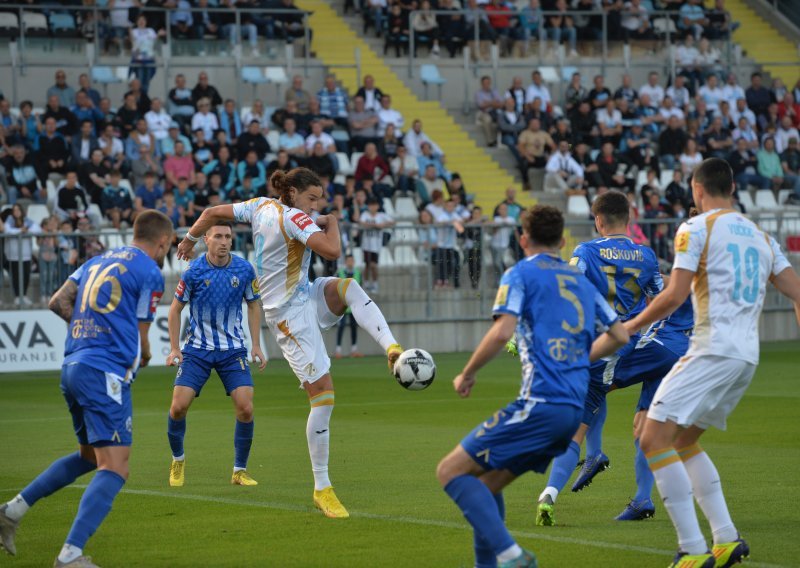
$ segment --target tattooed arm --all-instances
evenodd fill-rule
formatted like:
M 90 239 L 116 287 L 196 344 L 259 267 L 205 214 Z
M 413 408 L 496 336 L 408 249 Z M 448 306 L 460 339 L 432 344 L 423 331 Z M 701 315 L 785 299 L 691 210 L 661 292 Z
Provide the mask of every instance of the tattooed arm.
M 63 286 L 51 297 L 48 307 L 53 312 L 63 319 L 68 323 L 71 321 L 75 302 L 77 295 L 78 287 L 75 281 L 71 279 L 67 279 Z

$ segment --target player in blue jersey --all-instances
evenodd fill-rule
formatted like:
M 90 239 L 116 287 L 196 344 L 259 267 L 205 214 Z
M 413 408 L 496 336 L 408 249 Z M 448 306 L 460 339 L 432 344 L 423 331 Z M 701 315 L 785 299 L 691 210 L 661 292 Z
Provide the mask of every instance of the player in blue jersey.
M 610 191 L 595 199 L 592 208 L 600 238 L 581 244 L 574 251 L 570 263 L 578 268 L 606 299 L 623 322 L 644 310 L 646 297 L 654 297 L 663 289 L 663 283 L 659 270 L 657 257 L 651 248 L 634 243 L 626 234 L 629 218 L 629 202 L 622 192 Z M 618 360 L 634 350 L 639 338 L 638 333 L 618 352 L 603 360 L 594 362 L 590 370 L 590 382 L 581 423 L 566 452 L 555 460 L 545 489 L 538 498 L 536 525 L 554 525 L 553 506 L 558 495 L 565 485 L 579 460 L 580 448 L 590 426 L 604 420 L 606 395 Z M 588 484 L 594 475 L 608 466 L 609 459 L 602 453 L 593 456 L 587 453 L 582 474 L 583 483 Z M 572 487 L 576 491 L 582 487 Z
M 525 213 L 520 243 L 527 257 L 504 274 L 493 309 L 496 320 L 454 383 L 455 391 L 467 398 L 475 384 L 477 372 L 497 354 L 516 331 L 522 367 L 522 384 L 518 398 L 475 429 L 438 464 L 437 476 L 447 494 L 454 500 L 474 529 L 474 543 L 477 567 L 523 568 L 537 566 L 535 555 L 519 547 L 504 526 L 504 506 L 502 490 L 518 476 L 528 471 L 544 472 L 552 458 L 565 451 L 580 423 L 589 380 L 589 362 L 612 354 L 629 340 L 617 315 L 578 269 L 561 260 L 557 253 L 563 245 L 563 215 L 554 207 L 537 205 Z M 596 339 L 598 325 L 609 330 Z
M 216 371 L 235 407 L 236 420 L 234 436 L 235 458 L 231 483 L 238 485 L 258 485 L 247 471 L 247 463 L 253 438 L 253 385 L 242 323 L 242 301 L 247 302 L 248 326 L 252 345 L 251 356 L 262 371 L 267 364 L 260 346 L 260 295 L 254 269 L 248 261 L 231 253 L 233 235 L 231 223 L 222 221 L 212 226 L 203 237 L 208 252 L 192 262 L 180 280 L 169 313 L 168 322 L 171 350 L 167 358 L 167 366 L 180 365 L 176 377 L 168 420 L 168 437 L 173 456 L 169 478 L 170 486 L 183 486 L 185 477 L 184 441 L 188 409 L 209 378 L 212 370 Z M 179 348 L 181 313 L 188 302 L 190 306 L 189 326 L 183 350 Z
M 128 477 L 128 463 L 132 438 L 132 409 L 130 388 L 139 368 L 146 366 L 151 357 L 148 333 L 158 303 L 163 293 L 164 283 L 160 268 L 173 240 L 173 223 L 164 215 L 154 210 L 138 215 L 134 225 L 131 245 L 114 249 L 92 259 L 75 271 L 50 300 L 49 308 L 69 323 L 60 387 L 71 415 L 80 450 L 54 462 L 13 499 L 0 507 L 0 538 L 7 553 L 16 554 L 15 533 L 21 518 L 38 501 L 71 484 L 80 476 L 98 469 L 84 492 L 72 528 L 55 563 L 56 567 L 94 567 L 91 559 L 83 555 L 83 547 L 110 511 L 113 502 Z

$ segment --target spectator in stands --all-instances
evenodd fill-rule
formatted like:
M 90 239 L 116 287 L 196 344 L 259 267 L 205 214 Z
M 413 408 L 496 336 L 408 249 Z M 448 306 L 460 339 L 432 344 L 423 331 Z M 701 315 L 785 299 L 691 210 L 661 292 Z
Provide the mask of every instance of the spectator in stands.
M 427 142 L 431 147 L 435 156 L 444 157 L 444 154 L 440 147 L 433 142 L 428 135 L 422 132 L 422 123 L 420 119 L 415 119 L 412 124 L 412 128 L 406 133 L 403 139 L 403 143 L 410 156 L 419 157 L 422 153 L 422 145 Z
M 58 236 L 44 236 L 37 239 L 38 245 L 38 253 L 37 260 L 40 277 L 40 288 L 41 294 L 40 301 L 46 304 L 50 297 L 60 285 L 58 277 Z M 53 234 L 58 232 L 58 218 L 55 216 L 50 216 L 42 221 L 42 233 L 48 233 Z
M 698 99 L 702 99 L 705 103 L 707 108 L 713 115 L 719 112 L 719 104 L 724 100 L 725 96 L 723 91 L 718 85 L 717 75 L 709 74 L 706 80 L 706 84 L 698 89 Z
M 101 203 L 104 189 L 110 181 L 108 175 L 110 171 L 106 164 L 103 152 L 99 147 L 92 151 L 90 161 L 84 163 L 79 167 L 78 172 L 79 183 L 85 188 L 92 202 L 97 204 Z
M 55 72 L 55 84 L 49 88 L 46 93 L 46 97 L 49 101 L 52 96 L 57 96 L 60 106 L 68 108 L 72 107 L 75 103 L 76 90 L 66 83 L 66 73 L 61 68 Z
M 643 132 L 643 125 L 640 120 L 634 120 L 631 124 L 630 129 L 624 133 L 620 149 L 626 161 L 635 166 L 642 172 L 645 168 L 650 168 L 657 172 L 660 169 L 650 137 Z
M 320 109 L 321 113 L 331 118 L 338 124 L 344 127 L 347 126 L 348 103 L 347 96 L 344 90 L 336 85 L 334 75 L 327 75 L 325 79 L 325 85 L 317 94 L 317 99 L 320 104 Z
M 186 177 L 192 185 L 194 182 L 194 164 L 191 155 L 186 152 L 183 143 L 179 141 L 174 146 L 175 153 L 164 160 L 163 166 L 165 177 L 166 190 L 168 191 L 175 187 L 180 177 Z
M 208 163 L 202 170 L 211 181 L 214 174 L 219 175 L 222 190 L 227 194 L 234 188 L 237 182 L 237 175 L 235 165 L 231 159 L 229 150 L 226 146 L 219 149 L 217 158 Z
M 129 134 L 133 131 L 138 120 L 144 117 L 144 113 L 139 108 L 136 102 L 136 97 L 134 93 L 128 92 L 124 98 L 124 105 L 117 111 L 117 123 L 121 138 L 127 138 Z
M 202 10 L 193 13 L 193 33 L 195 38 L 199 39 L 203 39 L 206 35 L 210 35 L 216 38 L 221 34 L 221 29 L 218 21 L 218 14 L 208 10 L 209 0 L 198 0 L 197 4 Z M 201 47 L 198 54 L 201 57 L 205 57 L 206 53 L 205 48 Z
M 332 160 L 324 144 L 318 141 L 313 144 L 309 150 L 308 156 L 305 160 L 305 166 L 318 175 L 321 179 L 324 178 L 329 180 L 335 177 L 335 171 Z
M 32 302 L 27 296 L 28 285 L 30 280 L 33 238 L 26 236 L 41 234 L 41 227 L 26 216 L 26 211 L 20 203 L 12 205 L 10 216 L 6 218 L 3 230 L 6 236 L 4 240 L 4 255 L 15 296 L 14 305 L 32 306 Z
M 33 156 L 29 154 L 23 146 L 15 145 L 9 149 L 9 154 L 2 162 L 8 184 L 7 188 L 8 192 L 7 198 L 9 204 L 14 205 L 18 199 L 32 200 L 37 203 L 44 203 L 46 199 L 46 192 L 39 189 L 35 162 Z
M 668 119 L 667 124 L 667 128 L 663 130 L 658 139 L 659 145 L 659 155 L 662 165 L 667 169 L 674 169 L 679 157 L 686 145 L 687 137 L 686 133 L 681 127 L 681 123 L 677 117 L 673 116 Z
M 416 191 L 416 183 L 419 173 L 419 165 L 418 160 L 414 157 L 409 155 L 405 146 L 399 146 L 397 150 L 397 154 L 390 162 L 390 167 L 392 175 L 394 179 L 396 188 L 404 193 Z
M 391 96 L 385 93 L 381 100 L 381 109 L 378 113 L 379 122 L 378 125 L 378 135 L 382 136 L 385 134 L 387 126 L 391 123 L 394 127 L 395 138 L 402 138 L 402 129 L 404 125 L 404 119 L 401 113 L 391 108 Z
M 169 114 L 163 109 L 161 99 L 157 98 L 153 98 L 151 104 L 151 109 L 145 114 L 144 118 L 146 121 L 148 130 L 155 138 L 158 143 L 168 136 L 168 130 L 172 120 Z
M 157 177 L 152 173 L 145 174 L 144 184 L 136 190 L 135 209 L 133 218 L 142 212 L 151 209 L 156 209 L 161 206 L 161 202 L 164 195 L 163 189 L 157 185 Z
M 687 112 L 691 98 L 689 90 L 685 86 L 686 78 L 680 75 L 676 75 L 673 85 L 672 85 L 665 90 L 665 96 L 669 96 L 673 101 L 675 106 L 681 109 L 685 113 Z
M 70 157 L 69 145 L 65 138 L 56 129 L 56 120 L 51 116 L 44 121 L 44 132 L 38 137 L 38 150 L 36 154 L 38 172 L 40 180 L 43 186 L 49 177 L 56 184 L 62 179 L 66 172 Z
M 481 88 L 475 93 L 476 115 L 476 123 L 480 126 L 489 147 L 494 147 L 497 143 L 497 128 L 496 115 L 503 107 L 503 101 L 497 91 L 491 85 L 491 78 L 484 75 L 481 79 Z
M 207 72 L 201 71 L 198 76 L 198 82 L 192 90 L 191 92 L 192 106 L 196 107 L 199 101 L 204 98 L 208 99 L 210 103 L 210 108 L 211 112 L 216 112 L 217 106 L 222 104 L 223 100 L 217 89 L 212 85 L 209 84 Z
M 130 161 L 141 159 L 141 151 L 143 148 L 145 153 L 152 155 L 158 153 L 156 138 L 148 131 L 147 121 L 143 118 L 139 118 L 136 123 L 135 128 L 125 142 L 125 147 L 126 158 Z
M 731 109 L 737 108 L 737 101 L 740 99 L 745 100 L 745 91 L 738 83 L 737 77 L 735 73 L 732 72 L 727 75 L 726 83 L 721 87 L 723 95 L 723 99 L 728 102 Z
M 508 187 L 505 192 L 505 197 L 495 208 L 493 212 L 493 216 L 497 216 L 499 211 L 500 204 L 505 204 L 507 207 L 507 214 L 518 222 L 521 215 L 524 210 L 523 206 L 516 202 L 516 189 L 513 187 Z
M 223 130 L 226 134 L 230 144 L 236 146 L 239 137 L 242 133 L 243 127 L 240 119 L 240 115 L 236 107 L 236 102 L 232 99 L 226 99 L 223 108 L 219 113 L 219 129 Z
M 643 95 L 648 95 L 651 104 L 657 107 L 660 106 L 665 95 L 665 90 L 659 83 L 659 74 L 653 71 L 648 74 L 648 82 L 639 89 L 639 94 L 640 100 Z
M 616 145 L 619 144 L 622 133 L 622 114 L 616 107 L 616 103 L 613 99 L 609 99 L 606 103 L 605 107 L 598 110 L 596 114 L 596 118 L 600 133 L 602 143 L 611 142 Z
M 140 80 L 142 90 L 147 93 L 151 79 L 156 74 L 155 45 L 160 35 L 164 35 L 164 31 L 157 32 L 147 25 L 147 18 L 141 14 L 136 18 L 136 27 L 130 29 L 131 55 L 130 72 Z
M 584 176 L 583 168 L 579 165 L 571 155 L 569 151 L 569 146 L 564 140 L 559 144 L 558 152 L 554 152 L 547 161 L 545 168 L 544 190 L 546 191 L 562 193 L 568 195 L 587 194 L 583 188 Z
M 491 25 L 486 11 L 481 9 L 477 0 L 467 0 L 467 12 L 464 16 L 464 28 L 468 43 L 472 45 L 474 41 L 474 29 L 477 24 L 479 41 L 489 41 L 494 42 L 496 39 L 495 33 Z M 476 45 L 472 47 L 477 54 L 480 50 L 480 46 Z
M 103 216 L 110 220 L 114 228 L 118 230 L 122 228 L 121 224 L 123 221 L 132 225 L 133 204 L 129 190 L 120 186 L 121 174 L 118 170 L 112 170 L 109 174 L 109 184 L 104 188 L 100 205 Z
M 33 114 L 33 106 L 31 102 L 26 100 L 20 104 L 20 116 L 19 120 L 20 128 L 20 132 L 23 142 L 27 149 L 34 149 L 39 135 L 43 129 L 39 114 Z
M 433 165 L 436 168 L 437 176 L 442 178 L 447 182 L 451 181 L 452 176 L 450 172 L 445 168 L 444 164 L 445 158 L 434 153 L 433 146 L 428 142 L 423 142 L 421 146 L 421 154 L 417 158 L 419 171 L 425 171 L 429 165 Z
M 556 151 L 556 145 L 549 133 L 541 129 L 541 124 L 539 119 L 534 118 L 529 121 L 528 128 L 519 134 L 517 145 L 521 174 L 525 185 L 530 185 L 529 169 L 541 169 L 546 166 L 548 153 Z M 530 189 L 533 190 L 539 189 L 531 187 Z
M 188 137 L 184 136 L 180 131 L 179 124 L 176 122 L 171 122 L 167 132 L 167 137 L 160 141 L 160 152 L 165 158 L 174 154 L 174 145 L 179 141 L 184 144 L 184 149 L 189 152 L 193 151 L 191 143 Z
M 96 149 L 100 148 L 96 137 L 94 134 L 94 123 L 90 120 L 84 120 L 81 124 L 78 136 L 73 137 L 71 144 L 71 161 L 76 166 L 80 166 L 82 163 L 90 161 L 92 152 Z
M 252 180 L 252 185 L 253 189 L 257 194 L 261 189 L 266 187 L 266 169 L 263 162 L 259 161 L 255 150 L 251 150 L 245 155 L 245 159 L 239 162 L 236 169 L 238 183 L 242 184 L 244 177 L 249 176 Z
M 293 101 L 297 106 L 297 108 L 300 112 L 307 113 L 309 109 L 309 104 L 312 97 L 310 93 L 303 88 L 303 78 L 299 74 L 292 77 L 292 85 L 287 90 L 284 98 L 286 103 Z
M 195 193 L 189 187 L 189 181 L 184 177 L 180 177 L 173 193 L 175 203 L 186 226 L 191 226 L 194 222 L 196 218 L 196 214 L 194 207 Z M 245 198 L 255 197 L 254 193 Z
M 499 284 L 500 278 L 506 270 L 505 256 L 506 252 L 509 248 L 510 242 L 514 235 L 514 228 L 516 227 L 517 221 L 513 216 L 509 215 L 508 205 L 502 201 L 495 209 L 493 221 L 495 225 L 492 230 L 492 237 L 490 242 L 490 246 L 494 271 L 494 285 Z
M 711 127 L 706 138 L 706 143 L 709 156 L 724 159 L 732 150 L 734 145 L 730 132 L 722 127 L 722 120 L 720 116 L 715 116 L 712 121 Z
M 364 108 L 367 110 L 371 110 L 377 113 L 381 108 L 381 101 L 383 94 L 381 90 L 375 86 L 373 76 L 368 74 L 364 78 L 363 84 L 356 93 L 356 97 L 361 97 L 364 101 Z
M 528 4 L 519 12 L 519 27 L 520 39 L 524 41 L 523 52 L 523 56 L 527 57 L 530 47 L 530 42 L 531 38 L 537 38 L 541 43 L 546 42 L 545 21 L 539 0 L 529 0 Z
M 671 96 L 665 96 L 659 109 L 659 112 L 665 124 L 668 123 L 670 118 L 674 117 L 678 118 L 681 127 L 683 127 L 685 122 L 685 114 L 683 110 L 675 106 Z
M 778 104 L 778 116 L 781 120 L 787 115 L 791 120 L 791 124 L 795 127 L 800 127 L 800 103 L 797 103 L 795 97 L 792 92 L 786 92 Z
M 759 174 L 770 180 L 773 189 L 779 189 L 783 187 L 785 183 L 784 172 L 781 163 L 780 157 L 775 150 L 775 140 L 771 137 L 764 138 L 763 147 L 757 152 L 758 170 Z
M 150 110 L 151 102 L 150 98 L 142 88 L 141 80 L 134 76 L 129 80 L 129 91 L 125 93 L 125 95 L 132 94 L 134 95 L 137 107 L 141 115 L 143 116 Z
M 239 136 L 237 144 L 237 155 L 245 157 L 250 150 L 255 151 L 259 161 L 263 161 L 270 151 L 270 147 L 266 137 L 262 134 L 260 122 L 254 119 L 250 121 L 245 132 Z
M 749 185 L 753 185 L 759 189 L 769 189 L 771 186 L 771 180 L 758 173 L 758 162 L 755 152 L 748 148 L 747 141 L 743 138 L 739 138 L 736 143 L 736 147 L 726 158 L 733 172 L 735 182 L 739 191 L 746 191 Z
M 364 273 L 364 289 L 373 293 L 379 292 L 378 273 L 379 256 L 383 245 L 384 229 L 392 227 L 395 223 L 386 213 L 380 212 L 380 202 L 377 196 L 370 196 L 367 201 L 367 211 L 360 215 L 358 225 L 363 231 L 361 242 L 361 247 L 364 253 L 365 268 Z
M 546 30 L 548 36 L 554 43 L 554 52 L 562 38 L 567 40 L 569 45 L 568 57 L 579 57 L 576 48 L 577 33 L 573 18 L 568 12 L 568 8 L 566 0 L 556 0 L 553 9 L 559 13 L 554 16 L 547 16 L 547 22 L 548 26 Z
M 440 51 L 439 43 L 440 35 L 440 31 L 437 19 L 431 8 L 431 4 L 429 0 L 422 0 L 419 10 L 415 11 L 410 23 L 416 36 L 417 45 L 425 40 L 431 47 L 431 56 L 438 58 Z
M 800 203 L 800 149 L 798 149 L 798 137 L 793 137 L 788 140 L 788 146 L 780 156 L 782 169 L 784 174 L 784 185 L 793 189 L 793 194 L 791 197 L 792 203 L 796 204 Z
M 240 13 L 239 22 L 237 27 L 236 19 L 233 14 L 221 14 L 223 23 L 222 34 L 223 37 L 229 39 L 231 51 L 232 53 L 238 44 L 246 37 L 249 43 L 252 57 L 260 57 L 260 53 L 258 49 L 258 30 L 256 26 L 252 21 L 252 16 L 248 13 Z M 237 4 L 249 7 L 254 3 L 249 0 L 222 0 L 221 4 L 234 12 Z
M 438 5 L 438 9 L 442 12 L 446 11 L 450 13 L 439 13 L 439 23 L 443 42 L 446 47 L 451 58 L 455 57 L 456 53 L 459 52 L 466 42 L 467 33 L 465 27 L 465 19 L 463 14 L 458 11 L 460 4 L 457 8 L 454 0 L 439 0 Z
M 684 181 L 683 175 L 680 169 L 674 169 L 672 180 L 665 190 L 665 196 L 668 203 L 675 209 L 676 203 L 680 203 L 682 209 L 688 211 L 693 201 L 691 190 L 688 185 Z
M 320 121 L 313 121 L 311 124 L 311 131 L 304 141 L 306 153 L 310 155 L 314 146 L 317 142 L 321 143 L 326 152 L 330 154 L 335 154 L 336 150 L 335 141 L 331 135 L 323 131 L 322 124 Z M 331 159 L 334 161 L 334 167 L 336 167 L 335 157 Z
M 615 152 L 615 145 L 611 142 L 605 142 L 602 146 L 601 151 L 596 160 L 598 167 L 598 173 L 602 182 L 599 190 L 617 189 L 623 191 L 635 191 L 634 180 L 627 178 L 628 165 L 619 159 L 618 155 Z
M 677 69 L 678 75 L 684 77 L 689 80 L 689 89 L 692 94 L 696 93 L 696 88 L 702 81 L 703 74 L 698 66 L 699 52 L 695 44 L 695 37 L 691 34 L 686 34 L 683 43 L 675 49 L 675 62 Z
M 202 34 L 196 37 L 193 29 L 194 17 L 190 9 L 192 7 L 189 0 L 177 0 L 177 2 L 173 2 L 174 8 L 169 17 L 171 37 L 178 39 L 202 39 Z
M 523 86 L 522 77 L 514 76 L 511 85 L 504 95 L 505 99 L 511 98 L 514 102 L 516 112 L 522 114 L 525 112 L 526 106 L 530 101 L 527 100 L 526 90 Z
M 578 107 L 577 111 L 570 118 L 573 132 L 575 139 L 578 143 L 585 143 L 591 147 L 597 146 L 597 141 L 599 134 L 599 129 L 594 114 L 591 109 L 589 101 L 583 101 Z
M 365 144 L 369 142 L 377 143 L 379 139 L 377 135 L 377 128 L 379 121 L 378 117 L 374 110 L 365 108 L 365 100 L 363 96 L 357 95 L 354 99 L 354 110 L 348 114 L 348 123 L 350 135 L 350 147 L 351 151 L 363 151 Z
M 284 131 L 279 138 L 279 148 L 287 151 L 292 156 L 296 156 L 301 157 L 305 156 L 305 142 L 303 137 L 298 133 L 296 131 L 295 121 L 288 117 L 284 122 Z
M 354 175 L 358 183 L 369 191 L 373 191 L 373 184 L 385 184 L 384 178 L 391 175 L 391 171 L 385 160 L 378 154 L 376 145 L 373 143 L 368 143 L 365 147 L 365 153 L 359 158 Z
M 281 0 L 278 8 L 285 11 L 274 15 L 274 19 L 281 35 L 287 43 L 292 44 L 296 38 L 304 38 L 307 26 L 304 19 L 305 13 L 296 7 L 294 0 Z M 309 27 L 309 40 L 311 37 L 311 31 Z M 310 49 L 310 45 L 306 45 L 305 49 Z
M 456 289 L 460 287 L 460 258 L 456 248 L 457 235 L 464 232 L 463 226 L 455 213 L 455 202 L 451 198 L 444 203 L 443 211 L 434 217 L 434 221 L 438 226 L 436 230 L 437 234 L 438 268 L 438 278 L 436 288 L 450 288 L 452 284 Z
M 79 90 L 75 93 L 82 92 L 88 96 L 92 103 L 95 107 L 99 106 L 101 98 L 100 93 L 96 89 L 92 88 L 90 80 L 89 75 L 85 73 L 79 74 Z
M 96 223 L 100 220 L 92 220 L 87 217 L 83 217 L 78 220 L 76 233 L 78 234 L 76 246 L 77 250 L 77 260 L 78 264 L 82 264 L 94 257 L 102 254 L 105 250 L 105 246 L 100 240 L 96 232 Z
M 130 161 L 128 169 L 132 178 L 132 181 L 137 187 L 143 183 L 144 177 L 148 172 L 153 172 L 159 179 L 164 173 L 161 164 L 159 156 L 149 147 L 143 145 L 139 147 L 137 158 Z
M 443 179 L 439 177 L 435 164 L 428 164 L 424 170 L 420 170 L 422 174 L 419 180 L 422 184 L 422 187 L 427 195 L 431 197 L 432 204 L 437 204 L 434 196 L 437 190 L 438 191 L 443 194 L 447 189 Z
M 770 90 L 763 86 L 762 81 L 762 75 L 758 72 L 751 74 L 751 86 L 745 92 L 747 106 L 757 117 L 766 116 L 769 106 L 775 101 Z
M 179 207 L 175 204 L 175 197 L 173 193 L 164 193 L 161 203 L 157 208 L 157 210 L 166 215 L 172 222 L 175 229 L 186 226 L 186 222 Z
M 87 193 L 78 183 L 78 176 L 75 170 L 71 169 L 66 172 L 65 180 L 60 184 L 57 190 L 56 202 L 53 213 L 57 214 L 60 220 L 70 220 L 74 225 L 79 218 L 86 216 L 91 202 Z
M 541 73 L 538 69 L 532 72 L 532 82 L 527 88 L 525 92 L 525 103 L 524 107 L 526 111 L 532 110 L 533 103 L 537 98 L 539 101 L 538 109 L 546 113 L 551 102 L 551 95 L 549 90 L 543 81 Z
M 621 26 L 625 41 L 634 40 L 651 40 L 656 38 L 651 26 L 647 7 L 642 4 L 641 0 L 630 0 L 625 2 L 621 20 Z
M 686 33 L 690 33 L 699 41 L 704 32 L 704 28 L 710 23 L 701 4 L 701 0 L 687 0 L 679 10 L 678 28 Z
M 68 137 L 72 135 L 77 131 L 78 125 L 77 119 L 73 113 L 66 107 L 60 104 L 58 95 L 51 95 L 48 100 L 45 110 L 40 119 L 43 123 L 49 118 L 53 118 L 56 122 L 56 130 L 63 136 Z
M 738 120 L 738 127 L 732 132 L 732 136 L 737 142 L 741 138 L 746 141 L 748 149 L 754 152 L 758 150 L 760 146 L 760 143 L 758 135 L 750 124 L 745 116 L 740 116 Z
M 797 128 L 793 126 L 792 119 L 789 115 L 784 115 L 779 121 L 779 125 L 775 134 L 775 146 L 776 152 L 781 153 L 788 148 L 788 143 L 791 138 L 797 139 L 800 138 L 800 134 Z
M 695 168 L 703 161 L 703 156 L 698 150 L 696 141 L 692 138 L 688 138 L 683 152 L 679 157 L 678 161 L 680 164 L 683 175 L 687 178 L 691 177 Z
M 705 33 L 708 38 L 713 40 L 730 38 L 730 33 L 739 27 L 738 22 L 732 22 L 730 13 L 725 9 L 724 0 L 715 0 L 715 5 L 713 9 L 707 11 L 706 14 L 710 24 L 705 29 Z
M 527 123 L 523 114 L 517 111 L 515 100 L 510 97 L 505 100 L 503 110 L 498 112 L 496 116 L 497 120 L 497 126 L 500 132 L 502 143 L 508 147 L 515 159 L 519 162 L 521 158 L 517 149 L 517 143 L 519 134 L 525 129 Z
M 596 75 L 593 80 L 593 89 L 589 91 L 587 98 L 591 105 L 591 109 L 597 109 L 605 107 L 606 103 L 611 97 L 611 92 L 604 84 L 604 77 L 601 75 Z
M 92 134 L 96 133 L 96 127 L 101 127 L 105 117 L 94 105 L 86 93 L 79 91 L 76 94 L 76 103 L 70 110 L 79 125 L 88 120 L 92 126 Z
M 633 88 L 632 78 L 630 74 L 626 73 L 622 75 L 621 86 L 614 92 L 613 97 L 616 100 L 625 99 L 630 104 L 634 104 L 638 99 L 638 94 L 635 88 Z
M 195 110 L 193 95 L 192 91 L 186 87 L 186 80 L 184 74 L 178 74 L 175 78 L 175 87 L 170 90 L 168 94 L 168 114 L 177 122 L 187 127 L 190 123 Z
M 215 131 L 219 129 L 219 122 L 216 114 L 211 111 L 211 101 L 207 98 L 201 98 L 197 104 L 198 111 L 192 116 L 191 127 L 192 131 L 199 129 L 203 130 L 207 140 L 213 139 Z

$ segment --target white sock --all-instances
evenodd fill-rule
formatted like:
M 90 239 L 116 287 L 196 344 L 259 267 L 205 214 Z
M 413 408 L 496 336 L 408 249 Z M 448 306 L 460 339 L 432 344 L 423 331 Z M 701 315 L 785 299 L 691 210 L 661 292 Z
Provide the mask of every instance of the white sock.
M 559 493 L 558 489 L 552 486 L 547 486 L 540 495 L 538 501 L 542 501 L 545 496 L 549 496 L 554 504 L 555 503 Z
M 507 562 L 513 560 L 517 558 L 522 554 L 522 550 L 520 546 L 515 544 L 498 554 L 497 557 L 498 562 Z
M 82 549 L 76 547 L 70 544 L 64 544 L 61 551 L 58 556 L 58 560 L 63 563 L 67 563 L 74 560 L 82 555 Z
M 361 286 L 354 280 L 350 279 L 345 292 L 345 303 L 351 308 L 352 314 L 359 326 L 370 334 L 385 352 L 393 344 L 397 343 L 381 311 L 374 301 L 370 299 Z
M 5 515 L 14 521 L 18 521 L 26 514 L 30 507 L 25 501 L 21 494 L 19 494 L 14 498 L 6 503 L 7 507 L 5 513 Z
M 319 491 L 331 485 L 328 472 L 330 431 L 329 427 L 330 419 L 333 409 L 333 391 L 326 391 L 311 399 L 311 407 L 308 419 L 306 432 L 315 485 L 315 490 Z M 328 399 L 317 402 L 317 407 L 314 400 L 319 400 L 322 396 Z M 329 402 L 325 405 L 318 402 Z
M 720 478 L 716 468 L 706 452 L 702 451 L 688 459 L 684 464 L 692 485 L 694 496 L 708 520 L 712 530 L 713 538 L 715 544 L 734 542 L 738 537 L 738 533 L 730 516 L 721 486 Z
M 173 456 L 173 460 L 176 461 L 184 461 L 185 459 L 185 454 L 181 454 L 180 456 Z
M 705 539 L 700 529 L 693 501 L 691 481 L 682 461 L 676 461 L 653 470 L 656 483 L 664 505 L 672 521 L 678 535 L 679 546 L 680 550 L 689 554 L 702 554 L 708 550 Z M 673 453 L 661 459 L 663 460 L 678 456 L 674 450 L 669 450 Z M 648 457 L 652 469 L 653 462 Z
M 351 353 L 356 353 L 358 350 L 356 343 L 351 346 Z
M 235 473 L 239 471 L 246 471 L 246 468 L 244 467 L 238 467 L 234 466 L 233 468 L 233 472 Z

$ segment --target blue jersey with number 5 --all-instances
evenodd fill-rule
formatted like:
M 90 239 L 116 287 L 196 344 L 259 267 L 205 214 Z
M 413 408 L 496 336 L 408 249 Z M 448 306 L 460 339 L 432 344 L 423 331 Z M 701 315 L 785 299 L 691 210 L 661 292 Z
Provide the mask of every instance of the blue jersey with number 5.
M 625 235 L 612 235 L 580 244 L 574 251 L 570 264 L 578 266 L 590 281 L 606 299 L 623 321 L 630 319 L 642 311 L 645 306 L 645 296 L 653 297 L 663 289 L 663 282 L 659 270 L 657 257 L 651 248 L 635 243 Z
M 503 275 L 493 309 L 495 315 L 512 315 L 518 319 L 516 333 L 518 350 L 522 366 L 522 384 L 519 397 L 524 400 L 534 399 L 559 404 L 569 404 L 582 409 L 588 388 L 589 374 L 589 354 L 591 345 L 599 330 L 604 330 L 619 318 L 579 269 L 568 264 L 559 258 L 544 253 L 523 259 Z
M 79 285 L 72 318 L 69 324 L 64 364 L 78 362 L 101 371 L 107 371 L 131 380 L 137 371 L 141 357 L 138 323 L 152 321 L 158 304 L 164 290 L 164 280 L 157 263 L 138 247 L 128 246 L 111 250 L 90 260 L 75 271 L 69 278 Z

